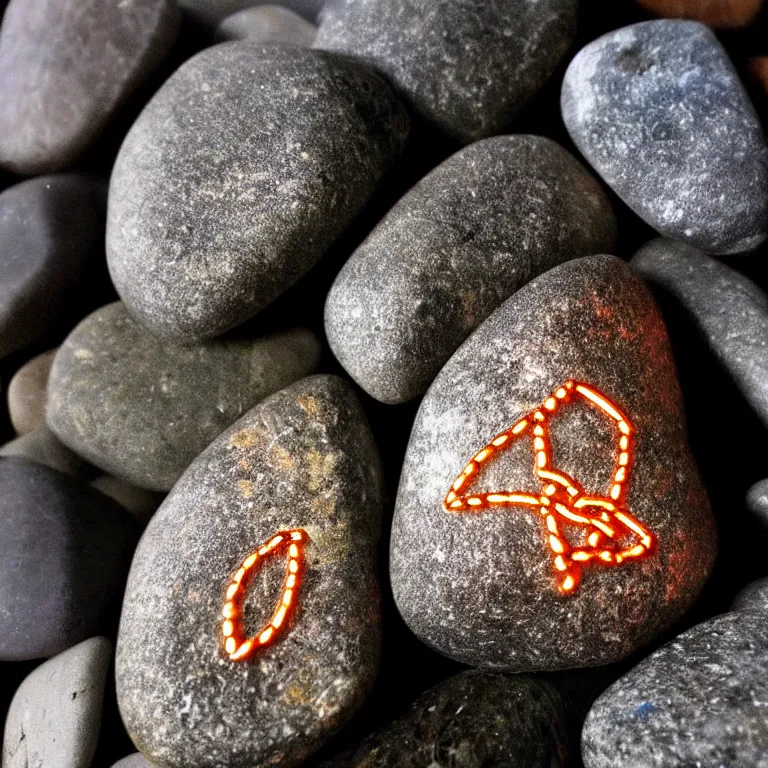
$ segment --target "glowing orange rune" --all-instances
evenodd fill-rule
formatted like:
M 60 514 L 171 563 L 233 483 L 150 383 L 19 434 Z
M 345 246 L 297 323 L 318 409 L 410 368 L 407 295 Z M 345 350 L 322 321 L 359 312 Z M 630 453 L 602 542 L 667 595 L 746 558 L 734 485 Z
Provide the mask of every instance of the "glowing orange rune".
M 617 406 L 595 388 L 575 381 L 568 381 L 545 400 L 539 408 L 524 416 L 506 431 L 498 435 L 472 458 L 454 482 L 443 503 L 447 512 L 470 512 L 517 506 L 538 509 L 546 525 L 546 534 L 560 591 L 564 594 L 573 593 L 579 586 L 583 564 L 591 563 L 608 567 L 644 557 L 652 552 L 656 542 L 653 534 L 630 514 L 625 506 L 626 496 L 633 459 L 633 427 Z M 577 397 L 609 417 L 617 428 L 619 449 L 607 497 L 588 494 L 578 482 L 554 466 L 548 425 L 560 408 Z M 473 494 L 470 489 L 476 480 L 480 467 L 507 449 L 525 434 L 533 438 L 534 470 L 542 485 L 542 492 L 538 497 L 523 491 L 480 493 Z M 576 526 L 584 530 L 584 541 L 572 545 L 560 530 L 563 525 Z
M 222 614 L 222 632 L 226 654 L 233 661 L 245 660 L 259 648 L 263 648 L 275 642 L 286 629 L 291 612 L 296 609 L 298 590 L 304 566 L 304 549 L 309 537 L 302 529 L 279 531 L 268 541 L 245 559 L 230 581 L 225 594 L 226 599 Z M 242 616 L 243 604 L 249 581 L 270 556 L 275 556 L 282 552 L 287 552 L 287 567 L 281 596 L 276 609 L 268 624 L 253 636 L 246 639 Z

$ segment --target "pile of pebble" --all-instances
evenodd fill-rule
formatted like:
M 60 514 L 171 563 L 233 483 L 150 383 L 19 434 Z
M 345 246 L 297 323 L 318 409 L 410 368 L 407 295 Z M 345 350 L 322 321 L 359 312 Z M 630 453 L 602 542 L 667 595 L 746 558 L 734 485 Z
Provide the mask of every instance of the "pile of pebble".
M 768 766 L 768 296 L 768 153 L 761 123 L 768 114 L 768 12 L 759 0 L 334 0 L 292 0 L 284 6 L 234 0 L 9 0 L 0 25 L 0 377 L 9 407 L 0 418 L 0 707 L 3 768 L 289 768 L 384 768 Z

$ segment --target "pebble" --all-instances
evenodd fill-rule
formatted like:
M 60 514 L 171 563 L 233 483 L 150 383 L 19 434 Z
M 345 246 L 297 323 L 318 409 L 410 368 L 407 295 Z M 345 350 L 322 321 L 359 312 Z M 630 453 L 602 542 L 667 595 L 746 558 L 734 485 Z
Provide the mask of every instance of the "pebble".
M 473 0 L 434 0 L 428 3 L 415 3 L 410 0 L 337 0 L 324 6 L 314 47 L 353 56 L 372 64 L 387 77 L 414 112 L 462 144 L 503 132 L 552 75 L 575 38 L 578 0 L 499 0 L 490 4 Z
M 41 426 L 34 431 L 21 436 L 5 444 L 0 447 L 0 457 L 13 457 L 22 458 L 79 478 L 86 478 L 93 475 L 88 464 L 68 448 L 45 426 Z
M 153 765 L 143 757 L 140 753 L 136 752 L 120 760 L 113 765 L 112 768 L 153 768 Z
M 237 12 L 256 6 L 273 4 L 274 0 L 179 0 L 178 4 L 198 21 L 209 26 L 215 26 L 227 17 Z M 284 0 L 280 4 L 309 20 L 314 21 L 317 17 L 324 4 L 325 0 Z
M 264 5 L 244 9 L 225 18 L 217 28 L 215 38 L 220 41 L 247 39 L 263 44 L 272 43 L 290 44 L 306 48 L 311 47 L 317 32 L 316 26 L 288 8 L 280 5 Z
M 160 337 L 188 342 L 214 337 L 250 318 L 309 270 L 355 217 L 404 146 L 408 133 L 407 115 L 384 80 L 364 66 L 338 56 L 289 46 L 260 46 L 247 40 L 208 48 L 188 61 L 160 88 L 129 132 L 119 152 L 111 179 L 107 232 L 107 253 L 112 278 L 129 311 L 149 330 Z
M 765 703 L 768 699 L 768 679 L 764 673 L 768 662 L 768 626 L 762 613 L 743 611 L 715 617 L 686 632 L 654 653 L 608 689 L 595 703 L 587 718 L 582 733 L 582 754 L 586 768 L 668 768 L 672 766 L 746 766 L 764 768 L 767 764 L 768 722 L 765 716 Z
M 136 552 L 125 596 L 117 647 L 116 675 L 119 706 L 128 734 L 149 761 L 170 768 L 206 765 L 298 765 L 347 721 L 366 698 L 378 670 L 380 623 L 375 565 L 380 523 L 382 486 L 378 455 L 364 415 L 350 385 L 333 375 L 306 378 L 263 401 L 211 444 L 189 467 L 148 525 Z M 248 637 L 256 638 L 251 655 L 232 661 L 226 648 L 225 596 L 243 564 L 279 534 L 301 536 L 292 557 L 284 544 L 255 562 L 235 597 L 233 638 L 236 654 Z M 278 619 L 278 612 L 290 587 L 290 612 Z M 300 579 L 289 586 L 293 568 Z
M 761 124 L 729 58 L 711 30 L 698 22 L 661 20 L 637 24 L 608 33 L 583 48 L 572 61 L 565 76 L 562 93 L 563 119 L 574 143 L 602 177 L 638 216 L 665 236 L 686 242 L 709 253 L 728 254 L 754 249 L 766 238 L 768 218 L 768 157 Z
M 539 274 L 568 259 L 613 250 L 617 228 L 611 205 L 597 182 L 566 150 L 547 138 L 520 135 L 494 137 L 470 145 L 446 160 L 411 189 L 377 226 L 344 266 L 328 296 L 325 314 L 326 333 L 333 352 L 354 380 L 373 397 L 390 404 L 400 403 L 422 394 L 447 360 L 470 333 L 511 294 Z
M 47 396 L 47 382 L 54 355 L 56 350 L 50 350 L 33 358 L 19 369 L 10 381 L 7 396 L 9 413 L 12 425 L 18 435 L 25 435 L 45 425 L 45 411 Z
M 114 602 L 120 596 L 135 543 L 134 526 L 128 514 L 107 497 L 75 479 L 41 465 L 18 459 L 0 459 L 0 661 L 18 661 L 53 656 L 99 631 Z
M 768 530 L 768 479 L 764 479 L 752 485 L 747 492 L 746 503 L 747 508 L 758 521 Z
M 148 521 L 157 509 L 164 498 L 163 494 L 143 489 L 109 475 L 102 475 L 91 481 L 90 485 L 117 502 L 133 516 L 142 528 Z
M 741 590 L 734 599 L 731 608 L 732 611 L 747 611 L 768 612 L 768 578 L 762 578 L 750 583 Z
M 666 328 L 648 290 L 620 259 L 605 255 L 576 259 L 553 268 L 519 290 L 476 330 L 442 369 L 422 401 L 410 439 L 399 486 L 391 539 L 390 576 L 398 609 L 412 631 L 430 647 L 471 666 L 510 671 L 554 670 L 606 664 L 629 656 L 673 624 L 694 601 L 708 577 L 716 552 L 716 532 L 708 501 L 686 441 L 681 398 Z M 561 473 L 537 478 L 536 468 Z
M 637 0 L 643 7 L 657 15 L 665 17 L 693 19 L 717 28 L 736 28 L 747 26 L 755 21 L 761 9 L 764 0 L 707 0 L 703 2 L 699 0 Z
M 105 472 L 140 487 L 158 491 L 169 490 L 190 462 L 218 435 L 264 397 L 314 371 L 319 361 L 320 343 L 310 331 L 297 329 L 254 340 L 218 340 L 184 347 L 160 341 L 133 319 L 119 301 L 92 313 L 73 330 L 58 350 L 49 379 L 48 425 L 64 444 Z
M 735 270 L 685 244 L 657 238 L 639 250 L 630 261 L 631 268 L 653 288 L 681 305 L 706 341 L 708 345 L 762 422 L 768 426 L 768 298 L 758 286 Z
M 2 755 L 2 768 L 89 768 L 96 752 L 98 742 L 105 686 L 113 652 L 112 643 L 104 637 L 92 637 L 47 661 L 38 667 L 26 677 L 14 696 L 5 725 Z
M 5 356 L 36 340 L 47 330 L 75 303 L 78 289 L 88 276 L 87 268 L 100 248 L 103 235 L 103 184 L 89 177 L 68 174 L 35 178 L 12 186 L 0 193 L 0 276 L 0 357 Z
M 180 17 L 174 0 L 132 0 L 128 2 L 105 2 L 101 0 L 78 0 L 76 12 L 67 0 L 11 0 L 4 15 L 0 37 L 0 104 L 0 166 L 22 175 L 35 175 L 59 170 L 73 163 L 101 132 L 124 101 L 159 64 L 174 42 Z

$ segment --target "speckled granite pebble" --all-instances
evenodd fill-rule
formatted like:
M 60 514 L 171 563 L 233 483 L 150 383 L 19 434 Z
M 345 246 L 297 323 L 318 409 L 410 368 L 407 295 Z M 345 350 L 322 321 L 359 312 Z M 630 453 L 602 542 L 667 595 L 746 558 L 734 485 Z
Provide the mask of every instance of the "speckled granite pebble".
M 524 286 L 483 323 L 445 365 L 423 399 L 410 440 L 400 481 L 391 539 L 390 570 L 394 596 L 401 615 L 419 638 L 441 653 L 474 666 L 513 671 L 548 670 L 606 664 L 630 655 L 672 624 L 692 604 L 710 573 L 716 550 L 716 531 L 706 496 L 685 439 L 681 398 L 666 329 L 649 292 L 623 262 L 611 256 L 592 256 L 563 263 Z M 564 595 L 547 525 L 536 501 L 548 485 L 536 478 L 533 434 L 516 439 L 479 469 L 466 493 L 533 493 L 536 507 L 511 506 L 479 511 L 446 512 L 442 502 L 470 460 L 499 435 L 539 408 L 570 379 L 586 383 L 611 400 L 635 426 L 624 508 L 656 538 L 650 554 L 607 568 L 598 561 L 585 563 L 579 588 Z M 562 403 L 550 419 L 551 467 L 581 483 L 587 496 L 596 494 L 606 502 L 619 456 L 619 430 L 616 422 L 577 397 Z M 558 529 L 570 547 L 585 547 L 585 529 L 562 518 Z M 633 547 L 640 540 L 619 534 L 619 541 Z
M 116 302 L 94 312 L 73 330 L 58 350 L 49 378 L 48 425 L 64 444 L 99 468 L 137 486 L 153 490 L 169 490 L 190 462 L 219 434 L 264 397 L 316 370 L 321 346 L 312 332 L 297 329 L 254 340 L 227 341 L 219 340 L 184 347 L 160 341 L 133 320 L 122 303 Z
M 288 8 L 280 5 L 264 5 L 244 9 L 225 18 L 217 28 L 215 36 L 218 42 L 230 40 L 249 39 L 254 42 L 263 43 L 285 43 L 307 48 L 311 46 L 315 38 L 317 30 L 316 26 Z
M 373 65 L 386 76 L 415 112 L 464 144 L 503 131 L 547 81 L 573 41 L 576 31 L 577 0 L 497 0 L 491 3 L 481 0 L 336 0 L 323 7 L 315 47 L 351 55 Z
M 111 176 L 107 233 L 108 262 L 115 287 L 133 315 L 155 335 L 184 342 L 213 337 L 253 316 L 310 269 L 355 217 L 403 147 L 408 133 L 407 115 L 384 80 L 368 68 L 338 56 L 287 46 L 261 46 L 247 40 L 210 47 L 188 61 L 160 88 L 131 129 L 122 146 Z
M 757 285 L 735 270 L 685 244 L 658 239 L 647 244 L 637 252 L 630 262 L 631 268 L 651 286 L 654 291 L 679 303 L 689 315 L 712 351 L 763 423 L 768 425 L 768 297 Z
M 325 313 L 326 332 L 331 349 L 350 375 L 372 396 L 387 403 L 400 403 L 423 393 L 439 370 L 464 339 L 513 292 L 537 275 L 567 259 L 613 250 L 617 230 L 612 208 L 597 182 L 571 155 L 553 141 L 538 136 L 502 136 L 478 142 L 453 155 L 411 189 L 384 218 L 343 267 L 328 296 Z
M 760 522 L 764 526 L 768 529 L 768 479 L 764 479 L 752 485 L 748 491 L 746 499 L 746 504 L 747 508 Z
M 175 39 L 180 15 L 174 0 L 76 0 L 11 0 L 4 16 L 0 36 L 0 155 L 0 165 L 18 173 L 31 175 L 55 171 L 73 162 L 101 131 L 117 109 L 164 57 Z
M 743 588 L 735 597 L 731 607 L 731 611 L 756 611 L 768 613 L 768 578 L 763 578 L 752 582 Z
M 47 382 L 55 351 L 51 350 L 33 358 L 19 369 L 14 375 L 10 382 L 7 393 L 8 407 L 11 422 L 17 434 L 22 435 L 31 432 L 45 424 L 45 408 L 47 396 Z
M 710 253 L 726 254 L 754 249 L 768 234 L 768 156 L 759 119 L 724 49 L 709 28 L 696 22 L 663 20 L 638 24 L 608 33 L 583 48 L 570 64 L 562 87 L 562 115 L 574 143 L 604 179 L 640 217 L 663 235 L 686 242 Z
M 24 680 L 14 696 L 5 725 L 2 754 L 2 768 L 89 768 L 95 754 L 98 741 L 105 685 L 112 656 L 112 643 L 104 637 L 93 637 L 58 655 L 38 667 Z
M 1 446 L 0 447 L 0 457 L 15 457 L 27 459 L 75 477 L 85 478 L 93 475 L 93 470 L 89 465 L 67 447 L 44 425 Z
M 582 753 L 586 768 L 661 768 L 696 766 L 719 768 L 766 768 L 768 764 L 768 723 L 765 712 L 768 701 L 768 624 L 763 613 L 744 611 L 716 617 L 687 631 L 646 659 L 607 690 L 595 703 L 586 721 L 582 734 Z
M 259 404 L 209 446 L 186 471 L 149 524 L 136 552 L 126 592 L 117 646 L 117 691 L 121 715 L 132 740 L 146 757 L 163 768 L 297 766 L 349 719 L 366 697 L 378 670 L 380 623 L 375 567 L 382 489 L 378 457 L 366 420 L 349 384 L 333 376 L 315 376 L 296 383 Z M 294 596 L 295 608 L 276 641 L 243 661 L 231 661 L 225 652 L 221 621 L 226 589 L 243 561 L 280 531 L 301 529 L 308 538 L 303 575 Z M 256 636 L 276 610 L 286 565 L 282 556 L 260 570 L 246 589 L 245 634 Z

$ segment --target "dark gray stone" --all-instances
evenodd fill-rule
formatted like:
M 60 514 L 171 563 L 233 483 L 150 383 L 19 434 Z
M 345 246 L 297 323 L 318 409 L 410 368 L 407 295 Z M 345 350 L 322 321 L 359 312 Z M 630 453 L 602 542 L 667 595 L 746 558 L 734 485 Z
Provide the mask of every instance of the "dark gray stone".
M 765 613 L 768 612 L 768 578 L 763 578 L 752 582 L 742 589 L 734 599 L 731 608 L 732 611 L 756 611 Z
M 605 664 L 628 656 L 670 626 L 691 605 L 709 575 L 716 550 L 716 533 L 708 501 L 686 442 L 681 399 L 666 329 L 648 290 L 623 262 L 611 256 L 592 256 L 563 263 L 524 286 L 483 323 L 446 364 L 423 399 L 410 440 L 401 477 L 392 532 L 390 570 L 395 601 L 405 621 L 420 638 L 441 653 L 474 666 L 513 671 L 548 670 Z M 506 450 L 474 462 L 474 480 L 459 495 L 532 493 L 534 506 L 515 505 L 474 512 L 468 500 L 461 511 L 446 512 L 442 505 L 458 476 L 488 444 L 526 417 L 533 427 L 535 412 L 569 380 L 586 383 L 611 400 L 634 427 L 628 475 L 617 503 L 655 537 L 656 545 L 610 568 L 598 560 L 584 563 L 581 583 L 565 595 L 566 577 L 579 572 L 565 562 L 565 572 L 559 572 L 539 500 L 549 482 L 536 478 L 537 454 L 531 432 L 507 437 Z M 571 501 L 563 486 L 552 499 L 570 504 L 594 494 L 607 502 L 620 456 L 620 424 L 577 395 L 576 385 L 548 421 L 551 446 L 549 465 L 584 486 Z M 583 546 L 597 556 L 601 546 L 586 547 L 587 526 L 557 517 L 564 554 Z M 623 549 L 641 545 L 641 536 L 622 532 L 616 518 L 606 517 Z M 601 508 L 584 507 L 590 516 L 600 518 Z
M 42 335 L 76 299 L 74 291 L 84 281 L 89 263 L 102 246 L 103 228 L 103 185 L 89 177 L 70 174 L 35 178 L 10 187 L 0 195 L 0 357 L 20 349 Z
M 164 498 L 164 494 L 151 491 L 132 485 L 124 481 L 109 475 L 102 475 L 91 481 L 91 486 L 108 496 L 117 502 L 131 514 L 143 528 L 157 509 Z
M 762 525 L 768 528 L 768 479 L 764 479 L 752 485 L 748 491 L 746 499 L 746 504 L 747 508 Z
M 667 768 L 674 766 L 740 767 L 765 768 L 768 764 L 768 721 L 765 715 L 765 703 L 768 699 L 768 623 L 760 612 L 736 612 L 714 618 L 689 630 L 650 656 L 608 689 L 595 703 L 585 723 L 582 735 L 582 753 L 586 768 Z
M 185 347 L 160 341 L 131 318 L 122 302 L 115 302 L 92 313 L 74 329 L 57 352 L 49 379 L 48 425 L 63 443 L 104 471 L 140 487 L 158 491 L 169 490 L 190 462 L 219 434 L 263 398 L 317 369 L 321 347 L 313 333 L 298 328 L 255 340 L 213 341 Z
M 573 141 L 599 174 L 640 217 L 665 236 L 680 240 L 712 253 L 727 254 L 756 248 L 766 237 L 768 222 L 768 158 L 760 121 L 727 54 L 708 27 L 695 22 L 658 19 L 613 31 L 584 47 L 572 61 L 563 82 L 562 103 L 563 118 Z
M 549 78 L 575 38 L 578 0 L 497 0 L 491 3 L 486 0 L 334 0 L 324 6 L 314 47 L 348 54 L 370 63 L 386 76 L 415 112 L 463 144 L 504 131 Z
M 51 350 L 33 358 L 19 369 L 14 375 L 10 382 L 7 395 L 9 415 L 13 426 L 18 435 L 23 435 L 45 425 L 45 408 L 47 397 L 47 382 L 55 351 Z
M 109 611 L 121 593 L 136 539 L 135 526 L 129 515 L 109 498 L 75 479 L 41 465 L 19 459 L 0 459 L 0 660 L 15 661 L 52 656 L 100 630 Z
M 437 768 L 444 765 L 453 768 L 476 768 L 480 766 L 519 766 L 523 768 L 563 768 L 570 765 L 567 731 L 563 706 L 555 689 L 546 682 L 522 676 L 508 677 L 487 672 L 469 671 L 453 677 L 420 696 L 403 716 L 365 741 L 349 763 L 349 768 Z
M 78 456 L 63 444 L 57 438 L 45 425 L 34 431 L 21 436 L 0 446 L 0 457 L 14 457 L 26 459 L 46 466 L 72 476 L 82 478 L 93 477 L 92 468 Z
M 263 401 L 210 445 L 189 467 L 150 522 L 136 552 L 125 597 L 117 647 L 117 692 L 122 718 L 134 743 L 149 760 L 163 767 L 298 765 L 347 721 L 364 700 L 376 675 L 379 655 L 380 623 L 375 563 L 380 522 L 382 485 L 376 448 L 361 409 L 348 383 L 331 375 L 307 378 Z M 222 619 L 226 589 L 243 561 L 280 531 L 302 529 L 306 535 L 305 568 L 295 596 L 295 609 L 275 642 L 244 661 L 231 661 L 225 652 Z M 282 557 L 258 572 L 246 589 L 245 634 L 258 634 L 279 605 L 285 562 Z
M 349 259 L 334 283 L 326 303 L 325 324 L 329 344 L 346 371 L 372 396 L 386 403 L 400 403 L 423 393 L 439 370 L 464 339 L 513 292 L 542 272 L 568 259 L 614 250 L 616 231 L 614 212 L 597 182 L 570 154 L 551 140 L 535 136 L 502 136 L 475 143 L 447 159 L 404 196 Z
M 0 155 L 0 165 L 17 173 L 28 175 L 52 172 L 71 164 L 103 129 L 115 111 L 166 55 L 176 36 L 179 15 L 175 0 L 132 0 L 128 2 L 105 2 L 101 0 L 79 0 L 74 6 L 66 0 L 11 0 L 4 16 L 0 36 Z
M 637 252 L 630 262 L 631 268 L 653 288 L 681 305 L 697 327 L 712 351 L 763 423 L 768 425 L 768 298 L 758 286 L 735 270 L 685 244 L 658 238 L 647 244 Z
M 89 768 L 95 754 L 99 737 L 104 691 L 113 651 L 112 643 L 104 637 L 93 637 L 45 662 L 26 677 L 14 696 L 5 725 L 2 756 L 2 768 Z
M 198 21 L 209 26 L 216 26 L 226 17 L 237 12 L 255 6 L 274 4 L 274 0 L 179 0 L 179 5 Z M 314 21 L 324 4 L 324 0 L 284 0 L 280 4 L 285 6 L 309 20 Z
M 403 147 L 408 133 L 407 115 L 384 80 L 366 67 L 337 56 L 288 46 L 261 46 L 248 40 L 212 46 L 185 63 L 160 89 L 129 132 L 121 148 L 111 178 L 107 239 L 108 262 L 115 286 L 133 315 L 155 335 L 187 342 L 215 336 L 253 316 L 312 267 L 357 214 Z
M 307 48 L 311 46 L 317 33 L 316 26 L 288 8 L 280 5 L 263 5 L 244 9 L 225 18 L 217 28 L 216 33 L 217 41 L 246 39 L 263 44 L 272 43 L 285 43 Z

